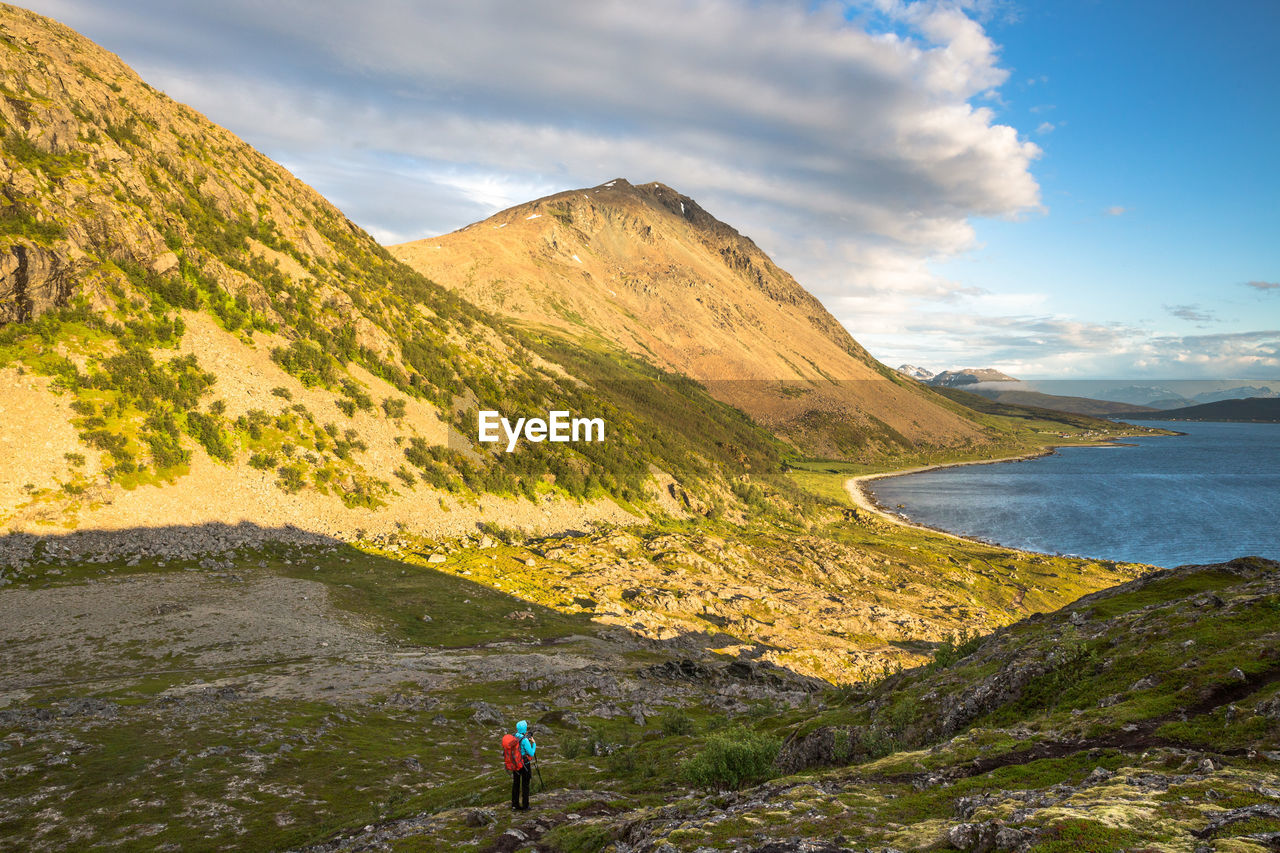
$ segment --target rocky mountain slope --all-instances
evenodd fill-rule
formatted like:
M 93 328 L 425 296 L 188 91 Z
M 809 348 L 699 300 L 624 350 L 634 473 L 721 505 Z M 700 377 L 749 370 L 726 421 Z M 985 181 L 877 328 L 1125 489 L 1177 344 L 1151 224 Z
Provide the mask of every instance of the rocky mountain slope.
M 1269 850 L 1280 838 L 1280 563 L 1245 557 L 1223 565 L 1183 567 L 1091 595 L 1056 613 L 1020 622 L 989 637 L 941 650 L 933 665 L 892 676 L 869 690 L 841 696 L 843 704 L 779 729 L 787 736 L 776 761 L 777 770 L 796 774 L 728 797 L 665 805 L 597 820 L 636 849 L 735 849 L 769 851 L 895 849 L 963 850 Z M 787 826 L 787 840 L 776 839 L 773 827 Z
M 619 504 L 642 504 L 676 514 L 707 509 L 729 494 L 728 481 L 753 467 L 757 475 L 781 471 L 775 439 L 692 385 L 666 382 L 645 363 L 616 354 L 597 359 L 531 339 L 400 264 L 324 199 L 230 133 L 154 90 L 114 56 L 52 21 L 7 5 L 0 10 L 4 90 L 0 108 L 0 441 L 0 530 L 64 527 L 125 528 L 159 518 L 173 524 L 246 521 L 267 529 L 297 524 L 324 535 L 411 528 L 456 536 L 486 519 L 540 530 L 635 518 Z M 605 444 L 536 445 L 510 455 L 476 443 L 476 411 L 482 407 L 523 415 L 558 408 L 609 422 Z M 664 419 L 678 417 L 689 429 L 673 435 Z
M 486 309 L 581 342 L 605 341 L 664 369 L 698 379 L 716 398 L 739 408 L 813 457 L 871 458 L 904 448 L 981 446 L 992 439 L 966 412 L 880 364 L 858 345 L 822 305 L 745 236 L 711 216 L 692 199 L 660 183 L 637 185 L 617 179 L 595 187 L 563 192 L 505 210 L 454 233 L 393 247 L 393 255 Z

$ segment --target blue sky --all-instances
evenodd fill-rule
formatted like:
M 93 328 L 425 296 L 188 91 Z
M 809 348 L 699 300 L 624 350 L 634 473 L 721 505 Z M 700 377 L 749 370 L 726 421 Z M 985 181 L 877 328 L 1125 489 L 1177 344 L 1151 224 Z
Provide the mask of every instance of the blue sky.
M 1185 1 L 1165 3 L 1042 3 L 1022 5 L 1010 18 L 994 12 L 987 31 L 1001 46 L 1001 64 L 1012 72 L 1001 92 L 1000 120 L 1012 123 L 1043 149 L 1033 168 L 1047 211 L 1015 222 L 983 221 L 976 226 L 980 249 L 934 266 L 938 273 L 1000 293 L 1043 293 L 1042 312 L 1174 335 L 1206 336 L 1272 329 L 1280 325 L 1280 292 L 1255 285 L 1276 282 L 1280 263 L 1280 171 L 1277 162 L 1280 122 L 1275 93 L 1280 85 L 1275 39 L 1280 32 L 1280 5 L 1266 1 L 1207 5 Z M 1273 360 L 1252 376 L 1278 375 Z M 1207 375 L 1189 365 L 1169 375 Z
M 874 355 L 893 365 L 908 361 L 934 369 L 991 365 L 1019 377 L 1280 378 L 1280 123 L 1271 93 L 1280 88 L 1280 5 L 1273 2 L 910 2 L 882 0 L 836 4 L 783 0 L 658 0 L 414 2 L 366 0 L 357 7 L 337 0 L 225 0 L 216 4 L 146 0 L 36 0 L 28 6 L 63 21 L 119 54 L 153 84 L 238 133 L 326 195 L 385 243 L 451 231 L 514 203 L 615 177 L 668 183 L 750 236 L 819 298 Z

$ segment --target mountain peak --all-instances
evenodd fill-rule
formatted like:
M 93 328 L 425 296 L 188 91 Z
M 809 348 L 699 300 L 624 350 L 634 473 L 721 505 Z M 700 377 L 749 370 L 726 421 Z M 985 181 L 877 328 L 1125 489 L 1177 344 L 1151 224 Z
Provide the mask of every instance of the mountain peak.
M 565 191 L 507 209 L 451 234 L 396 246 L 391 252 L 414 268 L 484 308 L 572 338 L 602 339 L 656 366 L 704 382 L 715 396 L 793 437 L 801 431 L 806 452 L 836 456 L 852 452 L 858 441 L 844 441 L 845 448 L 820 436 L 878 434 L 895 443 L 981 440 L 980 432 L 964 416 L 915 387 L 905 384 L 864 350 L 824 306 L 747 237 L 706 211 L 696 200 L 660 182 L 637 184 L 619 177 L 593 187 Z M 805 383 L 804 390 L 786 389 L 786 383 Z
M 896 368 L 897 372 L 923 382 L 933 378 L 935 374 L 926 368 L 910 364 L 904 364 Z
M 1019 380 L 995 369 L 987 368 L 965 368 L 961 369 L 944 371 L 933 376 L 928 381 L 930 385 L 949 387 L 957 387 L 985 382 L 1015 382 Z

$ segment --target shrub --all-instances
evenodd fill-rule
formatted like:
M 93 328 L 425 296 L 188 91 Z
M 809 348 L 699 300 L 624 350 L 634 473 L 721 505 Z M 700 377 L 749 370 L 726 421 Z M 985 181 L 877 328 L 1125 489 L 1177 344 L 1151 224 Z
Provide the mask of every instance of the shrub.
M 188 432 L 204 447 L 211 457 L 230 463 L 234 457 L 234 453 L 224 430 L 219 416 L 206 414 L 194 410 L 186 413 Z
M 305 469 L 300 465 L 282 465 L 277 470 L 278 476 L 277 483 L 280 488 L 287 493 L 292 494 L 301 490 L 306 484 L 304 477 Z
M 278 461 L 274 455 L 260 452 L 255 452 L 250 457 L 248 461 L 249 465 L 260 470 L 268 470 L 277 466 Z
M 292 401 L 293 397 L 292 393 L 285 387 L 274 387 L 271 392 L 274 395 L 288 401 Z
M 497 540 L 509 545 L 522 542 L 524 538 L 520 530 L 495 523 L 486 521 L 482 522 L 477 525 L 478 529 L 481 533 L 486 534 Z
M 948 634 L 941 642 L 935 651 L 932 665 L 936 668 L 945 668 L 974 652 L 981 643 L 982 637 L 977 633 L 966 629 L 958 634 Z
M 305 340 L 295 340 L 286 348 L 275 348 L 272 352 L 272 358 L 287 371 L 297 377 L 308 387 L 319 385 L 330 387 L 335 380 L 333 358 L 316 344 Z
M 664 711 L 660 718 L 660 727 L 664 734 L 671 736 L 691 734 L 694 730 L 693 720 L 682 710 L 675 708 Z
M 857 734 L 859 754 L 868 758 L 880 758 L 893 753 L 897 748 L 897 742 L 891 734 L 876 726 L 862 728 Z
M 350 401 L 354 408 L 365 410 L 371 410 L 373 406 L 372 398 L 363 390 L 359 384 L 351 380 L 343 379 L 340 383 L 341 393 Z
M 146 419 L 144 436 L 149 448 L 153 464 L 158 471 L 174 468 L 187 463 L 191 453 L 181 447 L 179 431 L 172 413 L 165 411 L 152 414 Z
M 130 460 L 132 457 L 127 448 L 128 441 L 126 437 L 103 429 L 92 429 L 81 434 L 81 439 L 90 445 L 109 454 L 118 460 Z
M 387 417 L 395 419 L 403 418 L 406 414 L 406 401 L 402 399 L 385 398 L 382 402 L 382 407 Z
M 710 737 L 700 754 L 682 764 L 681 773 L 687 782 L 697 787 L 735 790 L 747 784 L 764 780 L 772 775 L 773 764 L 781 747 L 781 740 L 775 736 L 750 730 L 741 726 L 736 726 Z

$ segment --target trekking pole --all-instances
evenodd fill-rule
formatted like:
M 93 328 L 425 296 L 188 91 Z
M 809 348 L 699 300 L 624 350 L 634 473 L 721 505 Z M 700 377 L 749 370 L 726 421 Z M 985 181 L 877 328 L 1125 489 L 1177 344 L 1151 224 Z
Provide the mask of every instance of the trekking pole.
M 532 762 L 534 769 L 537 774 L 539 782 L 539 791 L 540 793 L 545 791 L 545 784 L 540 769 L 540 761 L 534 761 Z

